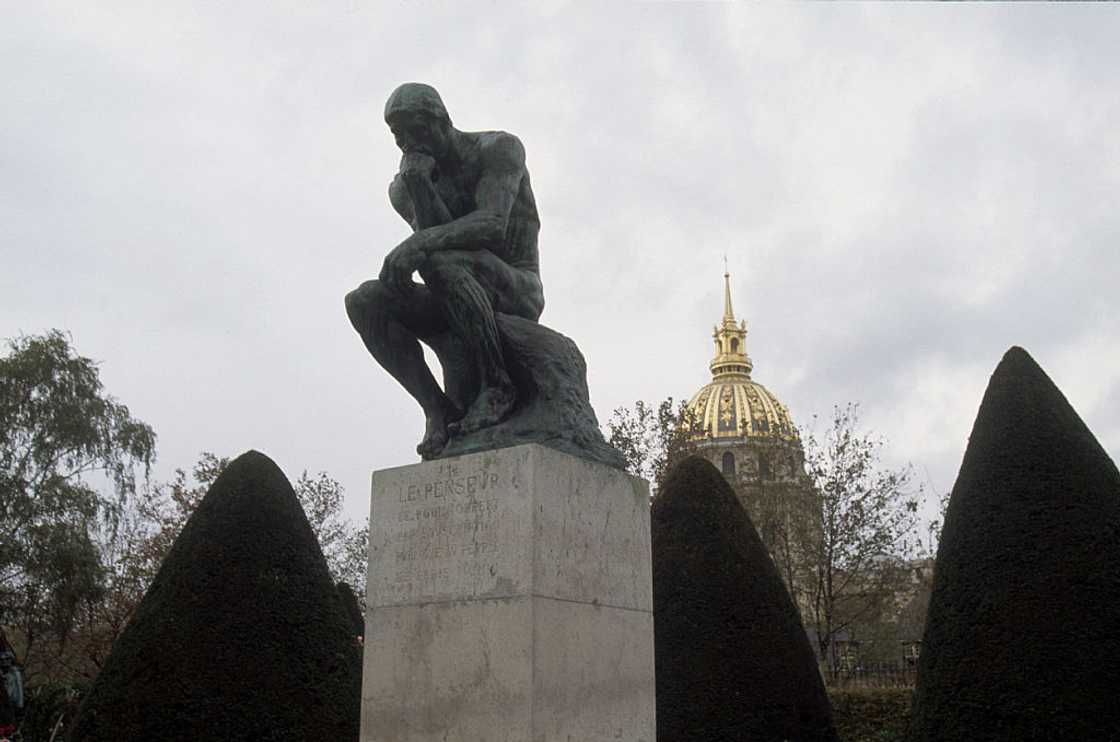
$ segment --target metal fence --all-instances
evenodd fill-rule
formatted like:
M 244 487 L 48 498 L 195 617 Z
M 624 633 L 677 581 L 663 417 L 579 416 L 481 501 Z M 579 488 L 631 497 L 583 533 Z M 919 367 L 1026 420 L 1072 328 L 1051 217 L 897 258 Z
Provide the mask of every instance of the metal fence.
M 908 662 L 868 662 L 832 668 L 822 668 L 822 674 L 827 686 L 841 688 L 898 688 L 913 687 L 916 679 L 916 664 Z

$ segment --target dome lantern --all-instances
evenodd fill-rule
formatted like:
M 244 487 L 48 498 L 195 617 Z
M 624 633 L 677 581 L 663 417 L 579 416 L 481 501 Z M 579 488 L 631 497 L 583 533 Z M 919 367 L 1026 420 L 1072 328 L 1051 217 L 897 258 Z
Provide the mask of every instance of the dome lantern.
M 737 323 L 732 308 L 729 273 L 725 272 L 725 289 L 724 314 L 721 323 L 714 328 L 713 335 L 715 342 L 715 356 L 709 364 L 710 369 L 715 379 L 733 376 L 742 376 L 749 380 L 753 365 L 746 352 L 745 341 L 747 332 L 745 320 Z

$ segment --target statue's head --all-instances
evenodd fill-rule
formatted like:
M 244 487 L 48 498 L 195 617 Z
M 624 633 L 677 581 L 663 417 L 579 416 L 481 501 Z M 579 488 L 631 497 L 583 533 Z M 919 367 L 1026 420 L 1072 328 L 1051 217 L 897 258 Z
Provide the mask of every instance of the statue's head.
M 438 159 L 446 155 L 450 145 L 451 120 L 437 91 L 431 86 L 420 83 L 404 83 L 394 90 L 386 103 L 384 117 L 392 132 L 398 146 L 404 152 L 417 151 L 426 153 Z

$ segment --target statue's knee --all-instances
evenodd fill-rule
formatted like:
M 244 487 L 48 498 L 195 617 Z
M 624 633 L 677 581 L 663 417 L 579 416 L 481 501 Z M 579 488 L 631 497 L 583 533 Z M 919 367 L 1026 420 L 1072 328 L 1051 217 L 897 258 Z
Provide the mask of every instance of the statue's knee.
M 381 291 L 379 282 L 372 280 L 363 283 L 357 288 L 349 292 L 345 298 L 345 305 L 348 316 L 355 327 L 368 323 L 368 319 L 376 309 Z

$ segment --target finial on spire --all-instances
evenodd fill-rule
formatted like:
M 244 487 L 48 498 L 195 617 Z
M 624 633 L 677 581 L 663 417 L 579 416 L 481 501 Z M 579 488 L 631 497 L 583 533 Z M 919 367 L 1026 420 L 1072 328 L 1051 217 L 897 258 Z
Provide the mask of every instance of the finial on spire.
M 724 275 L 725 281 L 725 294 L 724 321 L 734 321 L 734 316 L 732 307 L 730 287 L 729 273 L 727 270 L 726 255 L 724 259 L 725 265 L 725 271 Z

